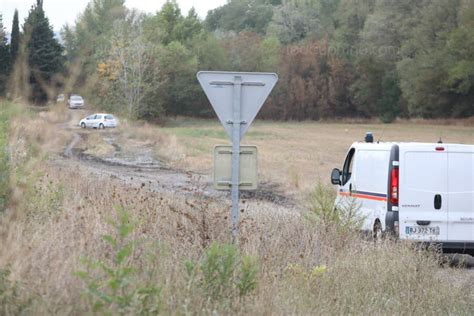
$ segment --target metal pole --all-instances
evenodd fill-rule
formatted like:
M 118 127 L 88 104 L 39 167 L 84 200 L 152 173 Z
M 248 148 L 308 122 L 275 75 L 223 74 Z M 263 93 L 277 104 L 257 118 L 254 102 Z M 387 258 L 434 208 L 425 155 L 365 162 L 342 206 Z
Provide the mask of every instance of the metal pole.
M 242 81 L 242 76 L 234 76 L 233 107 L 233 121 L 232 144 L 232 188 L 231 192 L 232 198 L 232 211 L 231 215 L 232 221 L 232 234 L 233 242 L 236 242 L 238 233 L 239 213 L 239 196 L 240 174 L 240 149 L 241 117 L 241 103 Z

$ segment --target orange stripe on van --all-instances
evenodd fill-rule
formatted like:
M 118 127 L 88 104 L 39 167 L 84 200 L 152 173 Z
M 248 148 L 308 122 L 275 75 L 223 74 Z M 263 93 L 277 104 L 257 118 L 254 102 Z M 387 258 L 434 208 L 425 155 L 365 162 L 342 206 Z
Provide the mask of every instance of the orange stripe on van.
M 378 201 L 387 201 L 387 198 L 385 197 L 381 197 L 373 196 L 369 195 L 361 194 L 354 193 L 352 194 L 348 192 L 339 192 L 338 194 L 341 196 L 351 196 L 355 198 L 359 198 L 364 199 Z

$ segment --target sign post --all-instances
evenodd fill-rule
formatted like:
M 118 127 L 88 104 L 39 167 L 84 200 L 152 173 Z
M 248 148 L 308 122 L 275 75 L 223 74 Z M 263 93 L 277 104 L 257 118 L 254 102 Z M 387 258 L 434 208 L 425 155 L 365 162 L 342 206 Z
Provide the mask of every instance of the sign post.
M 240 177 L 240 152 L 241 130 L 241 124 L 244 123 L 241 119 L 241 102 L 242 80 L 242 76 L 234 76 L 233 111 L 233 119 L 232 126 L 233 124 L 232 139 L 232 187 L 231 189 L 232 205 L 231 215 L 232 219 L 232 238 L 235 242 L 238 232 L 239 201 L 240 197 L 239 195 Z
M 252 73 L 230 72 L 198 72 L 197 77 L 203 89 L 206 94 L 232 142 L 231 185 L 232 209 L 231 213 L 232 225 L 232 235 L 234 242 L 238 234 L 239 210 L 240 166 L 240 159 L 241 155 L 240 142 L 243 137 L 278 80 L 278 75 L 271 73 Z

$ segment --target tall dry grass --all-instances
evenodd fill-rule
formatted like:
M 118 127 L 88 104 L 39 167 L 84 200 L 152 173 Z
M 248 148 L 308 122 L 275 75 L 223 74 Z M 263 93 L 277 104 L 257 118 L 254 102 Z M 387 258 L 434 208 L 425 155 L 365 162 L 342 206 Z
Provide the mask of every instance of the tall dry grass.
M 116 252 L 103 238 L 104 234 L 114 236 L 117 219 L 116 207 L 126 210 L 133 227 L 126 239 L 134 244 L 125 264 L 134 271 L 127 278 L 126 292 L 152 285 L 160 290 L 154 293 L 159 313 L 168 314 L 385 314 L 473 314 L 474 290 L 460 282 L 447 282 L 436 274 L 441 270 L 458 273 L 457 269 L 441 268 L 434 254 L 413 249 L 410 245 L 388 241 L 377 245 L 360 239 L 353 230 L 333 222 L 308 220 L 307 210 L 290 209 L 270 203 L 251 201 L 246 204 L 241 215 L 240 232 L 236 265 L 245 254 L 257 263 L 256 286 L 245 296 L 239 296 L 233 291 L 225 291 L 227 297 L 211 298 L 200 276 L 195 282 L 190 279 L 186 263 L 190 261 L 200 264 L 205 261 L 211 244 L 227 245 L 230 241 L 229 220 L 229 206 L 227 201 L 205 197 L 199 194 L 189 195 L 151 192 L 146 183 L 139 187 L 133 187 L 116 178 L 88 174 L 79 162 L 59 160 L 45 154 L 62 142 L 42 122 L 46 119 L 34 115 L 22 124 L 13 122 L 11 135 L 13 172 L 11 183 L 14 192 L 9 209 L 0 219 L 0 239 L 0 259 L 1 279 L 0 294 L 3 314 L 91 314 L 94 309 L 87 283 L 76 275 L 85 268 L 91 277 L 103 278 L 103 272 L 84 266 L 84 259 L 112 263 Z M 145 309 L 133 300 L 124 310 L 110 303 L 102 312 L 136 314 Z M 321 196 L 320 201 L 328 201 L 327 197 Z M 327 203 L 318 203 L 323 209 Z
M 186 156 L 184 146 L 178 142 L 176 135 L 170 135 L 165 133 L 158 127 L 145 122 L 132 122 L 128 120 L 121 120 L 120 124 L 124 131 L 118 139 L 124 144 L 135 146 L 139 146 L 152 148 L 154 159 L 166 161 L 170 166 L 178 168 L 186 167 L 183 163 Z M 131 150 L 134 148 L 129 148 L 127 149 Z

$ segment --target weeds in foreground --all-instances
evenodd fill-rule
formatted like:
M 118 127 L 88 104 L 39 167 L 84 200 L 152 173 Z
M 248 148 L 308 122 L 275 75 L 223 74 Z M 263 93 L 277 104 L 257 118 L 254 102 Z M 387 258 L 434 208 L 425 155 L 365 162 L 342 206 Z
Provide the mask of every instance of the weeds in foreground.
M 226 299 L 232 300 L 236 298 L 242 299 L 253 292 L 257 286 L 257 279 L 258 265 L 256 259 L 250 256 L 241 256 L 235 245 L 221 245 L 214 242 L 204 253 L 199 262 L 191 261 L 186 261 L 185 265 L 188 278 L 188 284 L 191 289 L 198 289 L 204 294 L 206 299 L 216 302 Z
M 117 209 L 117 221 L 111 223 L 115 234 L 102 236 L 112 251 L 109 260 L 95 260 L 88 258 L 84 259 L 83 263 L 86 269 L 74 273 L 85 283 L 85 294 L 91 311 L 102 313 L 113 312 L 120 314 L 156 314 L 162 311 L 161 285 L 159 279 L 153 279 L 143 283 L 139 276 L 140 273 L 148 275 L 151 274 L 131 262 L 134 250 L 138 245 L 137 241 L 130 238 L 135 226 L 127 210 Z M 256 258 L 241 255 L 236 246 L 214 243 L 205 250 L 200 261 L 187 260 L 184 265 L 187 281 L 188 295 L 199 298 L 215 307 L 230 306 L 235 302 L 241 301 L 255 290 L 257 286 L 257 279 L 258 267 Z
M 18 315 L 22 313 L 28 306 L 30 302 L 28 301 L 23 301 L 21 297 L 19 292 L 18 285 L 14 283 L 9 280 L 10 271 L 7 269 L 0 269 L 0 315 Z
M 83 261 L 87 269 L 85 270 L 76 272 L 76 275 L 84 281 L 86 286 L 86 294 L 94 312 L 110 312 L 115 311 L 120 314 L 127 314 L 131 312 L 143 314 L 159 314 L 161 307 L 160 293 L 161 289 L 151 283 L 145 286 L 136 284 L 135 274 L 137 273 L 137 268 L 132 265 L 129 260 L 133 252 L 136 241 L 130 240 L 130 235 L 133 231 L 135 226 L 130 220 L 129 213 L 123 209 L 117 209 L 117 222 L 110 222 L 114 229 L 114 235 L 104 235 L 103 240 L 112 248 L 112 258 L 106 261 L 102 260 L 84 259 Z
M 335 206 L 336 195 L 334 189 L 325 185 L 319 180 L 309 195 L 308 202 L 308 209 L 307 218 L 312 222 L 318 222 L 324 226 L 335 226 L 344 231 L 357 230 L 362 226 L 364 219 L 359 213 L 360 205 L 356 199 L 349 197 L 341 199 Z
M 8 143 L 8 139 L 10 124 L 10 105 L 6 103 L 0 105 L 0 212 L 5 210 L 10 192 L 10 187 L 9 183 L 10 175 L 10 171 Z

